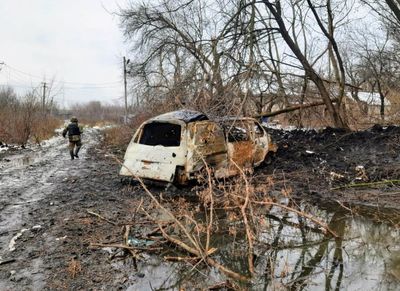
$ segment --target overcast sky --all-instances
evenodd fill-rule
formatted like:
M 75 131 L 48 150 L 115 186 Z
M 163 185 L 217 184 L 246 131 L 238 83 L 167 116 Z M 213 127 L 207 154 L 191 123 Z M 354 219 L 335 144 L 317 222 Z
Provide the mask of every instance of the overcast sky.
M 54 83 L 52 93 L 57 93 L 56 100 L 63 105 L 94 100 L 98 100 L 110 103 L 122 102 L 123 91 L 122 72 L 122 58 L 126 53 L 126 47 L 123 42 L 123 37 L 118 25 L 118 18 L 107 11 L 115 12 L 117 7 L 116 0 L 0 0 L 0 62 L 7 64 L 0 67 L 0 85 L 9 85 L 15 87 L 16 91 L 21 94 L 33 87 L 39 87 L 43 81 L 50 82 L 54 78 Z M 122 0 L 117 2 L 123 4 Z

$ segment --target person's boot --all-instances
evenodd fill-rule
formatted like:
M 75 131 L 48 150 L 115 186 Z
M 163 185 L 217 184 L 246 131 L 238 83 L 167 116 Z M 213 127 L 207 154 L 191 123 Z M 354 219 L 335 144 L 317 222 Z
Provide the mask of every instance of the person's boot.
M 80 147 L 76 147 L 74 156 L 77 158 L 79 158 L 78 153 L 80 149 Z
M 70 150 L 71 161 L 72 160 L 74 160 L 74 155 L 73 150 Z

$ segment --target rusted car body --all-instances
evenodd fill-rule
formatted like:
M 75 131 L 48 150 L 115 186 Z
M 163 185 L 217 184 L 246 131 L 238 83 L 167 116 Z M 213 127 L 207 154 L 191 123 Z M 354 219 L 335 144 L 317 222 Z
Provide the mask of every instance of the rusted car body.
M 136 176 L 144 179 L 161 181 L 169 183 L 184 184 L 193 179 L 204 169 L 206 164 L 212 169 L 216 178 L 228 177 L 237 174 L 241 171 L 249 171 L 263 162 L 268 152 L 274 149 L 269 136 L 264 129 L 254 118 L 228 118 L 220 120 L 209 120 L 207 116 L 200 112 L 185 110 L 181 110 L 160 115 L 145 122 L 140 126 L 134 135 L 126 151 L 123 165 L 120 171 L 120 175 L 127 176 Z

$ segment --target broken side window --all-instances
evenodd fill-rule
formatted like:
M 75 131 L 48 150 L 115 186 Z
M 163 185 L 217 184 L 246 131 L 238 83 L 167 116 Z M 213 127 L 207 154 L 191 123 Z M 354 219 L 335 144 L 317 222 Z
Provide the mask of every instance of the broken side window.
M 248 127 L 248 125 L 244 122 L 240 121 L 236 121 L 233 125 L 228 123 L 224 123 L 223 125 L 226 136 L 227 134 L 228 142 L 250 141 L 250 133 Z
M 248 141 L 249 139 L 249 135 L 246 129 L 239 127 L 235 127 L 235 126 L 231 128 L 228 134 L 228 140 L 229 142 Z
M 181 126 L 177 124 L 167 123 L 153 122 L 144 125 L 140 139 L 139 143 L 141 144 L 153 146 L 160 145 L 167 147 L 171 147 L 180 146 L 181 134 Z

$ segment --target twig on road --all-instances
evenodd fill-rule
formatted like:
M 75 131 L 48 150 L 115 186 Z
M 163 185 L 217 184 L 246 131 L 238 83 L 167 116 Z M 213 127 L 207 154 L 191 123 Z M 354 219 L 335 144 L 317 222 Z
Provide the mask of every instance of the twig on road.
M 4 265 L 15 262 L 17 260 L 15 259 L 7 259 L 9 260 L 1 261 L 0 260 L 0 265 Z
M 368 183 L 357 183 L 349 184 L 329 189 L 332 190 L 338 190 L 348 188 L 366 187 L 370 187 L 382 185 L 396 184 L 400 184 L 400 180 L 385 180 L 383 181 L 374 182 Z
M 115 226 L 119 225 L 118 224 L 104 217 L 97 213 L 93 212 L 89 210 L 87 210 L 87 214 L 88 213 L 99 218 L 100 219 L 105 221 Z

